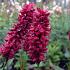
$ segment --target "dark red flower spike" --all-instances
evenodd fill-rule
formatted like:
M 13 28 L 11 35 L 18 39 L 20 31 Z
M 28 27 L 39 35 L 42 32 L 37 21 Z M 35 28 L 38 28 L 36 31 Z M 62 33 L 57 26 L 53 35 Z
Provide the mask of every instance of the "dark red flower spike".
M 49 19 L 49 14 L 48 10 L 46 11 L 45 11 L 41 9 L 36 7 L 35 4 L 31 3 L 26 5 L 25 5 L 20 12 L 18 17 L 18 21 L 10 30 L 7 35 L 5 39 L 5 41 L 3 45 L 2 46 L 1 48 L 0 46 L 0 53 L 4 56 L 8 58 L 12 58 L 16 52 L 20 49 L 22 49 L 26 51 L 30 58 L 33 62 L 39 63 L 44 60 L 45 57 L 44 54 L 47 50 L 46 46 L 48 45 L 49 40 L 49 36 L 51 29 Z

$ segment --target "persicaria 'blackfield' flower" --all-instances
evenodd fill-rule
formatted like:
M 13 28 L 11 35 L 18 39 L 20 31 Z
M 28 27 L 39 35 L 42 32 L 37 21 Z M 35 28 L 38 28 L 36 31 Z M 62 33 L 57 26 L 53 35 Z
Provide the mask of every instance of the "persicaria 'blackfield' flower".
M 68 38 L 70 41 L 70 30 L 68 33 Z
M 5 43 L 1 46 L 3 47 L 0 47 L 0 53 L 7 58 L 12 58 L 16 52 L 20 49 L 22 49 L 26 51 L 31 60 L 37 63 L 40 63 L 40 61 L 43 61 L 45 57 L 44 58 L 44 54 L 47 50 L 46 46 L 48 45 L 50 30 L 51 30 L 50 25 L 49 18 L 49 14 L 48 10 L 45 11 L 41 9 L 36 7 L 35 4 L 31 3 L 26 5 L 25 5 L 20 12 L 18 17 L 18 21 L 8 33 L 5 39 Z

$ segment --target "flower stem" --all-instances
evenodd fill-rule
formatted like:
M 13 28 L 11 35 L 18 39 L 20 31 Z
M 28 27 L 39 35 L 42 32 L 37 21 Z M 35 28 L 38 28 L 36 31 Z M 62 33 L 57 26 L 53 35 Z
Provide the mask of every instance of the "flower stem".
M 37 64 L 37 70 L 39 70 L 39 64 Z
M 21 53 L 20 55 L 20 70 L 24 70 L 23 62 L 22 55 Z

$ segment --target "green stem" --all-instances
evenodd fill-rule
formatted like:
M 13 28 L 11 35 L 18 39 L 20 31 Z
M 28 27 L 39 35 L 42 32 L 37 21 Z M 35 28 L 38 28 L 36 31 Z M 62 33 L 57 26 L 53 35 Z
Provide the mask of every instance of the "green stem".
M 39 64 L 37 64 L 37 69 L 39 70 Z
M 20 55 L 20 70 L 24 70 L 23 62 L 22 55 L 21 53 Z

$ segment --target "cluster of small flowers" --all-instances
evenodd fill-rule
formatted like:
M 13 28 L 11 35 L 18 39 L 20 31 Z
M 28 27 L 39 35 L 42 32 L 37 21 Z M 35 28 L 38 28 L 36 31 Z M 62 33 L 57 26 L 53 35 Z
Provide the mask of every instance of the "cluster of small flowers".
M 16 52 L 20 49 L 22 49 L 26 51 L 31 60 L 37 63 L 39 63 L 39 62 L 44 60 L 44 54 L 47 50 L 46 46 L 48 45 L 50 31 L 51 31 L 49 19 L 49 14 L 48 10 L 45 11 L 41 9 L 36 7 L 35 4 L 31 3 L 26 5 L 25 5 L 20 12 L 18 17 L 18 21 L 17 24 L 14 25 L 12 29 L 11 28 L 7 35 L 5 39 L 5 43 L 1 46 L 3 47 L 0 47 L 0 53 L 4 56 L 8 58 L 12 58 Z

